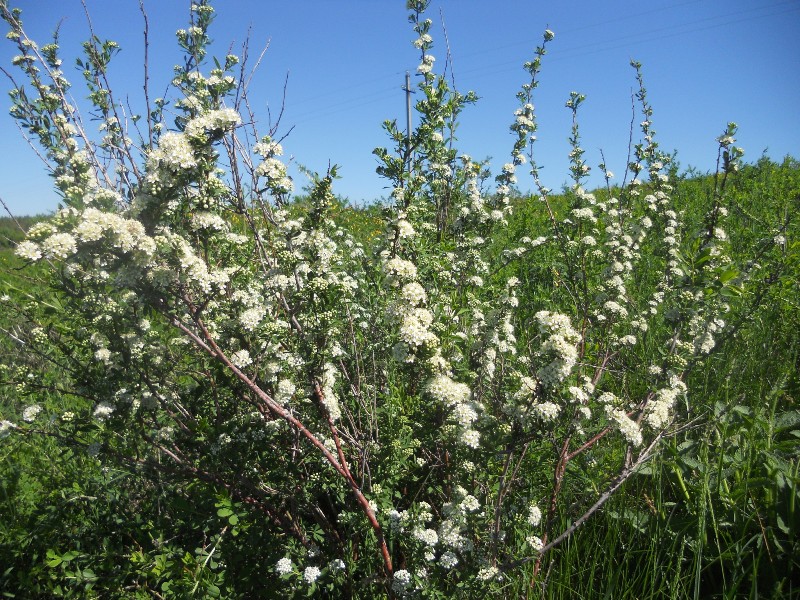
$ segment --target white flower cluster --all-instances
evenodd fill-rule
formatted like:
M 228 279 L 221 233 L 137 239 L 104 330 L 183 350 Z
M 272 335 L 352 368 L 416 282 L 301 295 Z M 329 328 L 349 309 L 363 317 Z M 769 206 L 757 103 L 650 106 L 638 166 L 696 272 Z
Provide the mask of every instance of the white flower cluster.
M 470 388 L 465 384 L 456 382 L 449 376 L 445 374 L 438 374 L 431 377 L 425 384 L 425 391 L 432 399 L 443 404 L 451 409 L 451 417 L 459 427 L 461 443 L 472 448 L 477 448 L 480 440 L 480 434 L 472 427 L 478 418 L 478 411 L 482 408 L 479 404 L 473 401 Z
M 253 147 L 253 151 L 263 157 L 263 161 L 255 168 L 255 175 L 264 178 L 267 187 L 275 194 L 288 194 L 295 188 L 292 179 L 288 176 L 286 165 L 276 157 L 283 155 L 283 147 L 266 136 L 261 141 Z
M 682 395 L 686 393 L 686 385 L 674 374 L 670 374 L 668 379 L 669 386 L 657 390 L 652 400 L 649 401 L 644 410 L 644 419 L 648 426 L 656 431 L 660 430 L 667 425 L 670 419 L 670 413 L 678 398 Z
M 384 271 L 386 275 L 386 281 L 389 286 L 398 286 L 405 282 L 409 282 L 415 280 L 417 275 L 417 270 L 415 265 L 411 262 L 398 257 L 394 257 L 384 262 Z
M 307 583 L 311 584 L 315 583 L 321 574 L 321 570 L 315 566 L 309 566 L 304 569 L 303 578 Z
M 149 153 L 147 162 L 148 170 L 148 181 L 152 183 L 158 182 L 160 170 L 164 169 L 173 173 L 178 173 L 196 168 L 198 161 L 193 148 L 187 136 L 182 133 L 174 132 L 166 132 L 159 139 L 158 146 Z
M 12 422 L 8 420 L 2 420 L 0 423 L 0 439 L 3 439 L 9 436 L 12 431 L 16 429 L 16 425 Z
M 420 351 L 435 349 L 439 343 L 439 338 L 431 329 L 434 315 L 425 306 L 427 302 L 427 294 L 423 286 L 416 280 L 417 270 L 413 263 L 396 256 L 384 261 L 383 268 L 386 277 L 385 282 L 391 289 L 400 288 L 398 297 L 389 304 L 387 311 L 390 321 L 399 324 L 398 332 L 400 341 L 393 349 L 393 354 L 396 360 L 409 363 L 414 362 Z
M 473 309 L 473 320 L 470 333 L 474 336 L 475 342 L 471 350 L 472 354 L 477 357 L 483 375 L 489 380 L 494 379 L 497 364 L 507 360 L 511 360 L 517 355 L 517 340 L 512 319 L 514 311 L 519 302 L 514 289 L 520 282 L 515 276 L 506 281 L 505 293 L 499 298 L 500 306 L 489 311 L 488 316 L 476 308 Z
M 164 252 L 164 259 L 172 253 L 172 265 L 164 262 L 148 274 L 154 282 L 162 281 L 166 284 L 170 284 L 179 279 L 195 286 L 204 293 L 209 293 L 215 289 L 223 289 L 230 280 L 230 272 L 236 268 L 211 269 L 204 259 L 197 255 L 191 244 L 183 237 L 167 229 L 161 229 L 154 239 L 157 245 Z M 173 271 L 177 266 L 178 272 Z
M 412 577 L 410 571 L 403 569 L 395 571 L 392 583 L 392 588 L 394 592 L 403 595 L 408 591 L 412 584 Z
M 550 387 L 557 385 L 566 379 L 570 374 L 577 361 L 578 355 L 576 347 L 581 338 L 580 334 L 573 329 L 568 316 L 547 311 L 539 311 L 535 316 L 538 323 L 540 333 L 547 335 L 537 354 L 542 359 L 551 361 L 538 369 L 537 376 L 543 385 Z
M 115 410 L 115 406 L 108 402 L 102 401 L 96 405 L 93 414 L 94 418 L 103 421 L 109 419 Z
M 239 321 L 244 329 L 251 332 L 256 330 L 259 325 L 266 315 L 266 308 L 262 306 L 258 305 L 247 309 L 239 316 Z
M 229 130 L 241 123 L 241 118 L 236 110 L 229 108 L 209 111 L 189 121 L 186 126 L 184 132 L 187 136 L 202 143 L 208 143 L 210 135 L 212 139 L 221 133 Z
M 480 509 L 480 503 L 464 502 L 468 495 L 466 490 L 459 486 L 455 490 L 453 501 L 442 505 L 442 513 L 445 517 L 438 529 L 440 544 L 444 547 L 463 555 L 470 552 L 474 549 L 473 543 L 466 533 L 467 527 L 467 520 L 469 515 Z
M 637 423 L 628 416 L 624 410 L 617 408 L 610 404 L 605 405 L 606 414 L 610 420 L 614 421 L 623 437 L 632 445 L 639 447 L 642 443 L 642 433 Z
M 42 407 L 38 404 L 33 404 L 28 406 L 23 410 L 22 417 L 24 421 L 30 423 L 34 421 L 40 413 L 42 411 Z
M 321 379 L 321 387 L 322 395 L 321 402 L 330 416 L 331 420 L 335 422 L 341 418 L 341 410 L 338 398 L 334 390 L 334 386 L 336 382 L 336 377 L 338 372 L 335 366 L 331 363 L 325 363 L 324 370 Z
M 399 336 L 401 341 L 405 346 L 406 351 L 412 354 L 421 347 L 426 346 L 432 347 L 438 342 L 438 338 L 430 329 L 433 320 L 433 316 L 429 310 L 425 308 L 414 308 L 403 315 L 399 330 Z
M 109 252 L 114 253 L 121 252 L 133 257 L 135 263 L 141 266 L 148 265 L 156 251 L 156 243 L 146 232 L 143 225 L 138 221 L 114 212 L 103 211 L 89 206 L 81 212 L 68 208 L 56 216 L 61 220 L 63 229 L 70 227 L 70 222 L 78 219 L 71 231 L 59 231 L 50 223 L 34 226 L 29 233 L 29 237 L 41 239 L 39 243 L 30 239 L 20 243 L 17 247 L 16 254 L 25 259 L 34 262 L 44 257 L 51 259 L 67 259 L 78 253 L 80 246 L 102 241 L 107 242 Z
M 417 71 L 421 74 L 426 75 L 431 73 L 435 59 L 434 55 L 426 54 L 422 58 L 420 65 L 417 67 Z
M 74 237 L 68 233 L 56 233 L 44 240 L 41 246 L 45 257 L 53 259 L 66 259 L 77 252 L 77 243 Z
M 220 215 L 209 212 L 198 212 L 192 215 L 191 222 L 192 228 L 196 231 L 227 232 L 228 228 L 228 224 Z
M 244 349 L 241 349 L 231 354 L 230 359 L 231 363 L 238 368 L 242 369 L 250 365 L 253 361 L 248 350 Z
M 539 525 L 541 521 L 542 515 L 541 511 L 536 504 L 531 504 L 529 508 L 528 521 L 530 525 L 535 527 Z
M 285 575 L 291 573 L 293 570 L 294 566 L 291 560 L 287 557 L 282 557 L 277 563 L 275 568 L 277 573 L 280 575 Z
M 561 412 L 561 407 L 550 401 L 541 401 L 537 399 L 539 392 L 539 383 L 536 379 L 521 374 L 517 374 L 519 385 L 518 389 L 511 397 L 509 401 L 503 408 L 504 412 L 524 425 L 528 425 L 531 420 L 549 422 L 558 417 Z

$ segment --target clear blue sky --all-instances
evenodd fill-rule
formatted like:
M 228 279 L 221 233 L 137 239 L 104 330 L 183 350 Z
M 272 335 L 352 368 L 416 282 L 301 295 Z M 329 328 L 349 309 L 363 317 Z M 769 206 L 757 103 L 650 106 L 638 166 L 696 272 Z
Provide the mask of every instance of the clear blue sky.
M 514 96 L 525 76 L 521 68 L 547 26 L 557 34 L 546 57 L 535 102 L 540 126 L 537 150 L 545 184 L 558 190 L 567 180 L 569 114 L 563 105 L 572 89 L 587 95 L 581 119 L 584 148 L 596 174 L 602 148 L 611 171 L 623 175 L 635 78 L 628 61 L 633 58 L 642 62 L 661 148 L 678 151 L 680 164 L 712 171 L 716 154 L 715 138 L 731 119 L 740 125 L 739 142 L 752 162 L 766 149 L 773 159 L 800 155 L 800 0 L 627 0 L 551 2 L 512 0 L 433 0 L 431 10 L 437 71 L 445 65 L 446 49 L 441 23 L 442 15 L 447 29 L 456 85 L 461 91 L 474 90 L 482 99 L 464 114 L 458 149 L 476 158 L 492 157 L 495 166 L 507 161 L 512 139 L 507 130 L 517 103 Z M 212 31 L 218 55 L 223 56 L 232 41 L 234 54 L 249 30 L 254 51 L 269 41 L 269 48 L 250 94 L 266 132 L 269 108 L 275 115 L 280 108 L 284 79 L 289 76 L 281 132 L 295 127 L 283 144 L 288 156 L 312 170 L 324 171 L 330 161 L 342 167 L 335 191 L 357 203 L 386 196 L 385 184 L 375 173 L 374 147 L 388 144 L 380 125 L 386 118 L 405 122 L 403 83 L 405 71 L 414 72 L 419 61 L 403 0 L 217 0 L 218 18 Z M 37 157 L 26 145 L 6 111 L 8 99 L 0 117 L 3 157 L 0 163 L 0 195 L 17 215 L 53 211 L 59 202 Z M 87 0 L 97 34 L 119 42 L 123 50 L 110 74 L 117 95 L 124 91 L 136 106 L 142 94 L 143 23 L 136 0 Z M 22 9 L 27 33 L 42 44 L 62 18 L 61 41 L 67 75 L 77 86 L 80 74 L 69 66 L 88 30 L 80 0 L 11 0 Z M 180 56 L 173 32 L 187 23 L 189 0 L 143 0 L 150 18 L 152 95 L 161 95 Z M 11 43 L 0 39 L 0 61 L 8 68 L 15 52 Z M 297 190 L 303 187 L 304 177 L 294 170 Z M 530 179 L 520 176 L 520 189 L 529 189 Z

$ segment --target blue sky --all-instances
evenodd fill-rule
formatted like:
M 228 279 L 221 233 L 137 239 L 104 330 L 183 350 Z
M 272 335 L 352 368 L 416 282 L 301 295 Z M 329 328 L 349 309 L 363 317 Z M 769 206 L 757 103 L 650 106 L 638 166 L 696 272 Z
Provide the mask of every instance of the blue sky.
M 800 130 L 800 0 L 691 0 L 538 2 L 517 0 L 432 0 L 429 16 L 433 21 L 435 68 L 441 72 L 447 55 L 442 25 L 444 19 L 457 89 L 475 91 L 482 100 L 463 115 L 458 148 L 476 158 L 492 157 L 495 167 L 507 161 L 513 139 L 508 131 L 516 104 L 515 94 L 525 77 L 520 64 L 529 59 L 546 26 L 554 31 L 535 100 L 539 124 L 537 154 L 545 184 L 558 190 L 566 181 L 570 114 L 563 105 L 572 89 L 587 95 L 581 114 L 583 148 L 596 176 L 602 148 L 610 169 L 621 176 L 625 167 L 635 77 L 629 60 L 642 61 L 658 139 L 663 150 L 677 150 L 681 165 L 712 171 L 716 157 L 715 138 L 730 120 L 740 124 L 739 142 L 749 160 L 756 160 L 765 149 L 773 159 L 798 155 Z M 322 172 L 330 162 L 341 166 L 335 191 L 357 203 L 387 196 L 386 184 L 375 173 L 374 147 L 388 144 L 380 124 L 387 118 L 405 122 L 404 72 L 414 72 L 419 61 L 403 0 L 293 0 L 217 0 L 218 18 L 212 30 L 218 56 L 224 56 L 232 42 L 234 54 L 249 32 L 253 53 L 270 44 L 249 94 L 264 131 L 268 129 L 268 111 L 278 114 L 287 75 L 286 103 L 279 133 L 293 129 L 282 145 L 294 163 Z M 22 139 L 7 111 L 7 99 L 0 120 L 4 156 L 0 164 L 0 195 L 17 215 L 54 211 L 58 202 L 40 161 Z M 136 0 L 87 0 L 97 34 L 118 41 L 123 49 L 110 73 L 115 92 L 141 107 L 143 24 Z M 80 74 L 69 66 L 88 30 L 80 0 L 17 0 L 27 32 L 44 44 L 60 20 L 65 73 L 74 83 L 77 97 Z M 173 31 L 186 25 L 189 0 L 144 0 L 150 21 L 151 94 L 161 96 L 180 57 Z M 15 52 L 11 42 L 0 43 L 0 60 L 7 69 Z M 293 170 L 298 190 L 304 185 L 304 176 Z M 530 189 L 530 179 L 520 175 L 520 189 Z

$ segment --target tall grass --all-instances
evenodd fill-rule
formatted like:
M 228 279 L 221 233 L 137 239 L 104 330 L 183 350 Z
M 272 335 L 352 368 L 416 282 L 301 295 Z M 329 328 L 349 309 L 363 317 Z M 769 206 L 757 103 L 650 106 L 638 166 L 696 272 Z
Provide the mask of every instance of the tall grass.
M 737 324 L 736 330 L 706 366 L 691 375 L 701 391 L 688 399 L 686 408 L 691 425 L 668 440 L 658 457 L 638 473 L 608 505 L 550 557 L 548 579 L 545 588 L 524 592 L 529 597 L 555 599 L 603 598 L 616 599 L 679 599 L 800 598 L 800 411 L 799 399 L 800 329 L 800 244 L 790 241 L 763 276 L 773 281 L 766 298 L 754 299 L 737 315 L 729 315 Z M 787 158 L 781 165 L 765 159 L 744 168 L 735 182 L 730 205 L 735 252 L 756 247 L 765 236 L 783 235 L 787 240 L 796 240 L 800 210 L 800 170 L 796 161 Z M 711 180 L 706 176 L 685 178 L 676 190 L 688 218 L 699 219 Z M 765 223 L 785 223 L 782 231 L 765 230 Z M 573 513 L 562 513 L 563 526 L 568 525 Z

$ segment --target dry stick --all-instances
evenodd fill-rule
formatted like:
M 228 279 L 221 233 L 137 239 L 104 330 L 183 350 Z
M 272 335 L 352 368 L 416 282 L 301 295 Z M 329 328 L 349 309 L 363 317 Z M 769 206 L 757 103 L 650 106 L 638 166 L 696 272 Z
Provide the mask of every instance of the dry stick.
M 549 543 L 543 546 L 538 556 L 525 558 L 504 564 L 503 570 L 511 570 L 535 560 L 539 564 L 544 554 L 558 545 L 571 535 L 598 510 L 605 504 L 619 487 L 643 464 L 652 457 L 652 452 L 663 436 L 659 433 L 632 465 L 623 469 L 617 477 L 613 480 L 608 488 L 588 510 L 563 532 Z
M 543 543 L 547 543 L 549 531 L 554 519 L 561 488 L 563 484 L 563 479 L 568 459 L 568 453 L 571 437 L 569 434 L 565 440 L 559 453 L 559 457 L 554 472 L 554 483 L 548 507 L 548 511 L 545 529 L 542 539 Z M 538 574 L 541 566 L 542 554 L 540 554 L 536 561 L 534 568 L 534 580 Z M 533 585 L 533 579 L 530 584 Z
M 631 108 L 632 112 L 631 116 L 631 120 L 629 128 L 629 137 L 627 149 L 626 165 L 620 188 L 621 199 L 624 192 L 630 168 L 633 145 L 633 139 L 636 116 L 636 104 L 633 92 L 631 95 Z M 635 173 L 634 177 L 638 175 Z
M 290 424 L 323 454 L 325 458 L 342 477 L 346 480 L 374 531 L 380 546 L 386 576 L 391 580 L 393 573 L 392 561 L 381 528 L 369 503 L 352 477 L 345 463 L 340 463 L 320 440 L 298 419 L 279 404 L 236 366 L 232 362 L 216 343 L 211 335 L 197 316 L 193 319 L 201 331 L 206 341 L 184 324 L 177 316 L 169 315 L 172 324 L 183 332 L 195 343 L 213 357 L 218 359 L 226 366 L 257 396 L 262 400 L 270 411 Z M 184 301 L 191 307 L 191 302 L 184 296 Z
M 140 0 L 139 4 L 141 13 L 144 21 L 144 29 L 143 33 L 144 43 L 144 78 L 143 87 L 145 103 L 147 114 L 148 136 L 148 146 L 152 146 L 153 142 L 153 129 L 152 114 L 149 95 L 149 20 L 145 10 L 143 0 Z
M 113 94 L 107 75 L 105 67 L 100 73 L 100 77 L 96 78 L 98 83 L 103 82 L 98 87 L 105 90 L 108 94 L 108 103 L 112 108 L 113 115 L 122 134 L 122 141 L 123 147 L 118 148 L 121 154 L 120 161 L 123 165 L 126 157 L 131 165 L 133 173 L 137 178 L 141 178 L 141 174 L 131 152 L 131 145 L 128 141 L 127 135 L 122 130 L 122 121 L 118 113 L 118 107 Z M 85 0 L 81 0 L 92 39 L 92 52 L 96 48 L 95 44 L 95 40 L 100 38 L 95 34 L 89 10 Z M 129 188 L 131 185 L 126 175 L 123 175 Z M 126 119 L 126 131 L 127 129 L 127 117 Z
M 503 499 L 505 492 L 505 481 L 509 470 L 513 455 L 514 448 L 509 444 L 506 449 L 506 458 L 504 462 L 503 470 L 499 482 L 497 499 L 495 509 L 495 515 L 494 530 L 492 534 L 492 557 L 493 565 L 496 561 L 496 554 L 501 522 L 501 508 Z
M 26 234 L 26 231 L 13 214 L 4 200 L 0 196 L 0 203 L 9 216 L 19 229 L 21 231 Z
M 615 491 L 645 462 L 651 458 L 653 449 L 656 447 L 662 436 L 659 433 L 650 444 L 639 456 L 634 463 L 624 469 L 617 478 L 614 479 L 609 487 L 588 510 L 560 535 L 551 542 L 543 547 L 541 553 L 543 554 L 560 543 L 568 537 L 608 500 Z

